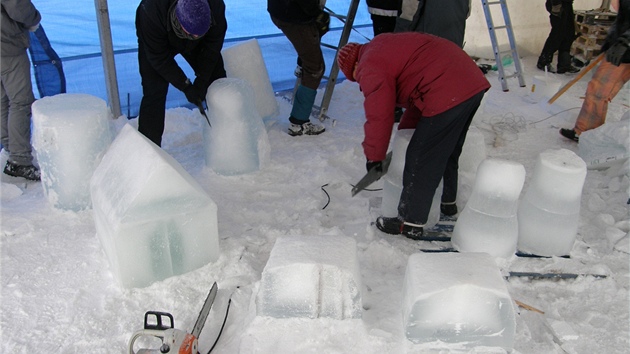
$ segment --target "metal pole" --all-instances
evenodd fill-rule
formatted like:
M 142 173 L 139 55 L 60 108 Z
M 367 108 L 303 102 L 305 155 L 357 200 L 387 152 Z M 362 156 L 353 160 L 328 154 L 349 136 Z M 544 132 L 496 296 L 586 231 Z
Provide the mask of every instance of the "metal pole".
M 115 118 L 121 117 L 121 110 L 116 71 L 114 58 L 113 47 L 107 0 L 94 0 L 96 9 L 97 21 L 99 32 L 100 41 L 105 77 L 108 99 L 110 107 Z

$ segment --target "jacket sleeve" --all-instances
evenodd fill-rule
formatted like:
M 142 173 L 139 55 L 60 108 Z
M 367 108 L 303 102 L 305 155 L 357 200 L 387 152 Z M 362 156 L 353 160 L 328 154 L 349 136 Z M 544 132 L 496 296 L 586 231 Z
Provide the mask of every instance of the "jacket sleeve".
M 225 35 L 227 31 L 227 21 L 225 15 L 225 5 L 222 0 L 214 0 L 210 2 L 213 20 L 211 28 L 201 40 L 199 53 L 201 62 L 205 63 L 197 74 L 197 80 L 201 80 L 201 86 L 207 88 L 218 64 L 223 65 L 221 54 L 224 42 Z
M 375 72 L 377 71 L 367 72 L 358 68 L 356 74 L 365 98 L 364 105 L 366 120 L 364 127 L 365 138 L 362 144 L 366 158 L 371 161 L 381 161 L 385 159 L 394 125 L 394 111 L 396 104 L 396 85 L 395 78 Z
M 2 6 L 11 19 L 21 24 L 26 29 L 34 26 L 40 23 L 41 19 L 41 15 L 35 7 L 30 0 L 2 0 L 1 3 Z
M 143 44 L 147 59 L 153 68 L 166 80 L 175 87 L 181 91 L 186 87 L 187 76 L 174 59 L 175 56 L 169 48 L 168 41 L 168 34 L 166 28 L 166 24 L 161 23 L 146 13 L 146 9 L 141 3 L 137 19 L 138 35 Z

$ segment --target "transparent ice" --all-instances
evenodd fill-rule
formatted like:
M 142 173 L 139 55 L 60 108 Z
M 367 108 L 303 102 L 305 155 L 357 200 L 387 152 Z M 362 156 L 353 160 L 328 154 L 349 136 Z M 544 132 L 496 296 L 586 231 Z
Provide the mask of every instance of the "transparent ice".
M 90 184 L 93 213 L 97 234 L 104 249 L 114 276 L 123 287 L 144 287 L 156 281 L 193 270 L 219 259 L 219 243 L 217 219 L 217 206 L 192 176 L 187 173 L 177 161 L 129 125 L 125 124 L 103 158 L 96 170 Z
M 260 47 L 256 39 L 252 39 L 232 46 L 228 48 L 223 49 L 222 54 L 228 79 L 229 78 L 239 78 L 248 82 L 252 87 L 254 91 L 255 101 L 255 106 L 258 112 L 263 119 L 276 116 L 279 112 L 279 108 L 263 57 Z
M 265 127 L 260 116 L 254 106 L 254 94 L 252 88 L 245 80 L 234 78 L 223 78 L 212 83 L 207 92 L 208 113 L 212 127 L 204 125 L 204 144 L 206 165 L 217 173 L 223 175 L 237 175 L 249 173 L 260 170 L 269 159 L 270 151 L 270 145 Z
M 579 224 L 579 216 L 582 190 L 587 171 L 586 163 L 572 151 L 565 149 L 553 150 L 549 149 L 539 154 L 530 184 L 525 192 L 518 209 L 518 221 L 519 227 L 518 248 L 520 252 L 544 256 L 564 256 L 569 255 L 575 241 Z
M 455 225 L 451 242 L 454 248 L 463 252 L 485 252 L 495 257 L 508 258 L 515 254 L 518 236 L 518 226 L 517 213 L 518 201 L 525 179 L 525 168 L 521 163 L 499 159 L 486 159 L 479 166 L 471 197 L 460 214 Z
M 45 195 L 52 206 L 59 209 L 77 211 L 91 207 L 89 187 L 90 179 L 100 160 L 113 139 L 113 132 L 111 128 L 111 112 L 103 99 L 85 94 L 60 94 L 39 99 L 32 105 L 33 136 L 32 141 L 40 167 L 42 184 Z
M 352 319 L 361 318 L 362 307 L 361 300 L 361 277 L 357 258 L 356 241 L 350 237 L 338 236 L 284 236 L 277 239 L 263 271 L 256 302 L 258 315 L 278 318 L 299 317 L 313 318 Z
M 513 348 L 516 327 L 514 307 L 501 273 L 490 255 L 483 253 L 414 253 L 409 258 L 403 287 L 403 324 L 406 337 L 414 343 L 424 343 L 438 341 L 449 343 L 458 343 L 467 348 L 480 346 L 491 347 L 501 347 L 509 351 Z

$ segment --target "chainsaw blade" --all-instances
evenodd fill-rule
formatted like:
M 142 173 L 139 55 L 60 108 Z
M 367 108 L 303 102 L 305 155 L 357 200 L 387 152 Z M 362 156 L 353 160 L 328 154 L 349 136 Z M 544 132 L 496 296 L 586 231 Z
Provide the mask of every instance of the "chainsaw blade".
M 354 196 L 366 188 L 371 184 L 379 179 L 386 174 L 391 161 L 392 155 L 391 150 L 386 156 L 385 160 L 383 160 L 382 167 L 382 171 L 376 171 L 376 169 L 371 170 L 353 187 L 351 192 L 353 197 Z
M 216 282 L 215 282 L 210 290 L 202 308 L 195 324 L 191 333 L 195 338 L 199 338 L 199 336 L 204 326 L 209 313 L 215 299 L 218 291 L 218 287 Z

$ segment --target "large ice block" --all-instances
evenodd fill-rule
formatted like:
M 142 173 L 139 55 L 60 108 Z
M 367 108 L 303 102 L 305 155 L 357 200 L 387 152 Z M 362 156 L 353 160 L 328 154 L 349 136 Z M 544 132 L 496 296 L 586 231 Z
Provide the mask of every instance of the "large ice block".
M 579 216 L 582 190 L 587 172 L 586 163 L 572 151 L 564 149 L 553 150 L 549 149 L 539 154 L 531 181 L 519 205 L 518 214 L 519 235 L 518 240 L 518 250 L 523 253 L 533 254 L 543 256 L 564 256 L 569 255 L 576 238 L 579 221 Z
M 403 174 L 405 163 L 407 148 L 415 130 L 413 129 L 405 129 L 396 131 L 392 145 L 392 159 L 387 172 L 383 178 L 383 197 L 381 209 L 382 215 L 388 217 L 394 217 L 398 216 L 398 207 L 403 187 Z M 440 183 L 435 193 L 428 218 L 424 228 L 430 228 L 434 226 L 439 222 L 440 214 L 440 206 L 442 191 L 442 183 Z
M 253 104 L 253 92 L 250 85 L 245 80 L 234 78 L 223 78 L 213 82 L 208 90 L 206 98 L 208 105 L 209 116 L 212 126 L 204 126 L 204 137 L 205 159 L 206 165 L 217 173 L 223 175 L 239 175 L 260 170 L 269 159 L 270 151 L 270 145 L 265 127 Z
M 356 242 L 351 238 L 343 236 L 284 236 L 277 239 L 263 272 L 257 299 L 257 315 L 281 318 L 296 317 L 346 319 L 361 318 L 362 309 L 361 298 L 361 281 L 356 250 Z
M 437 341 L 453 343 L 469 348 L 478 346 L 501 347 L 509 351 L 513 348 L 516 327 L 514 306 L 500 271 L 490 256 L 484 253 L 416 253 L 409 257 L 404 283 L 403 296 L 403 324 L 406 337 L 414 343 L 425 343 Z
M 518 237 L 518 222 L 517 215 L 518 199 L 525 180 L 525 170 L 523 165 L 519 163 L 500 159 L 486 159 L 479 165 L 471 197 L 460 214 L 455 225 L 451 242 L 454 248 L 463 252 L 485 252 L 495 257 L 508 258 L 515 254 Z
M 97 234 L 108 258 L 112 272 L 120 284 L 125 287 L 144 287 L 156 281 L 193 270 L 219 259 L 219 243 L 217 221 L 217 206 L 197 182 L 183 168 L 177 161 L 126 123 L 113 142 L 95 171 L 90 184 L 94 218 Z
M 255 107 L 262 118 L 274 117 L 278 114 L 279 108 L 263 57 L 257 39 L 252 39 L 227 48 L 223 49 L 222 54 L 224 61 L 225 68 L 228 78 L 239 78 L 248 82 L 252 87 L 254 91 L 255 101 Z
M 77 211 L 91 207 L 89 187 L 90 179 L 100 160 L 113 139 L 113 133 L 110 127 L 111 113 L 103 99 L 86 94 L 61 94 L 42 98 L 32 104 L 33 137 L 32 141 L 40 165 L 42 186 L 47 199 L 54 208 Z

